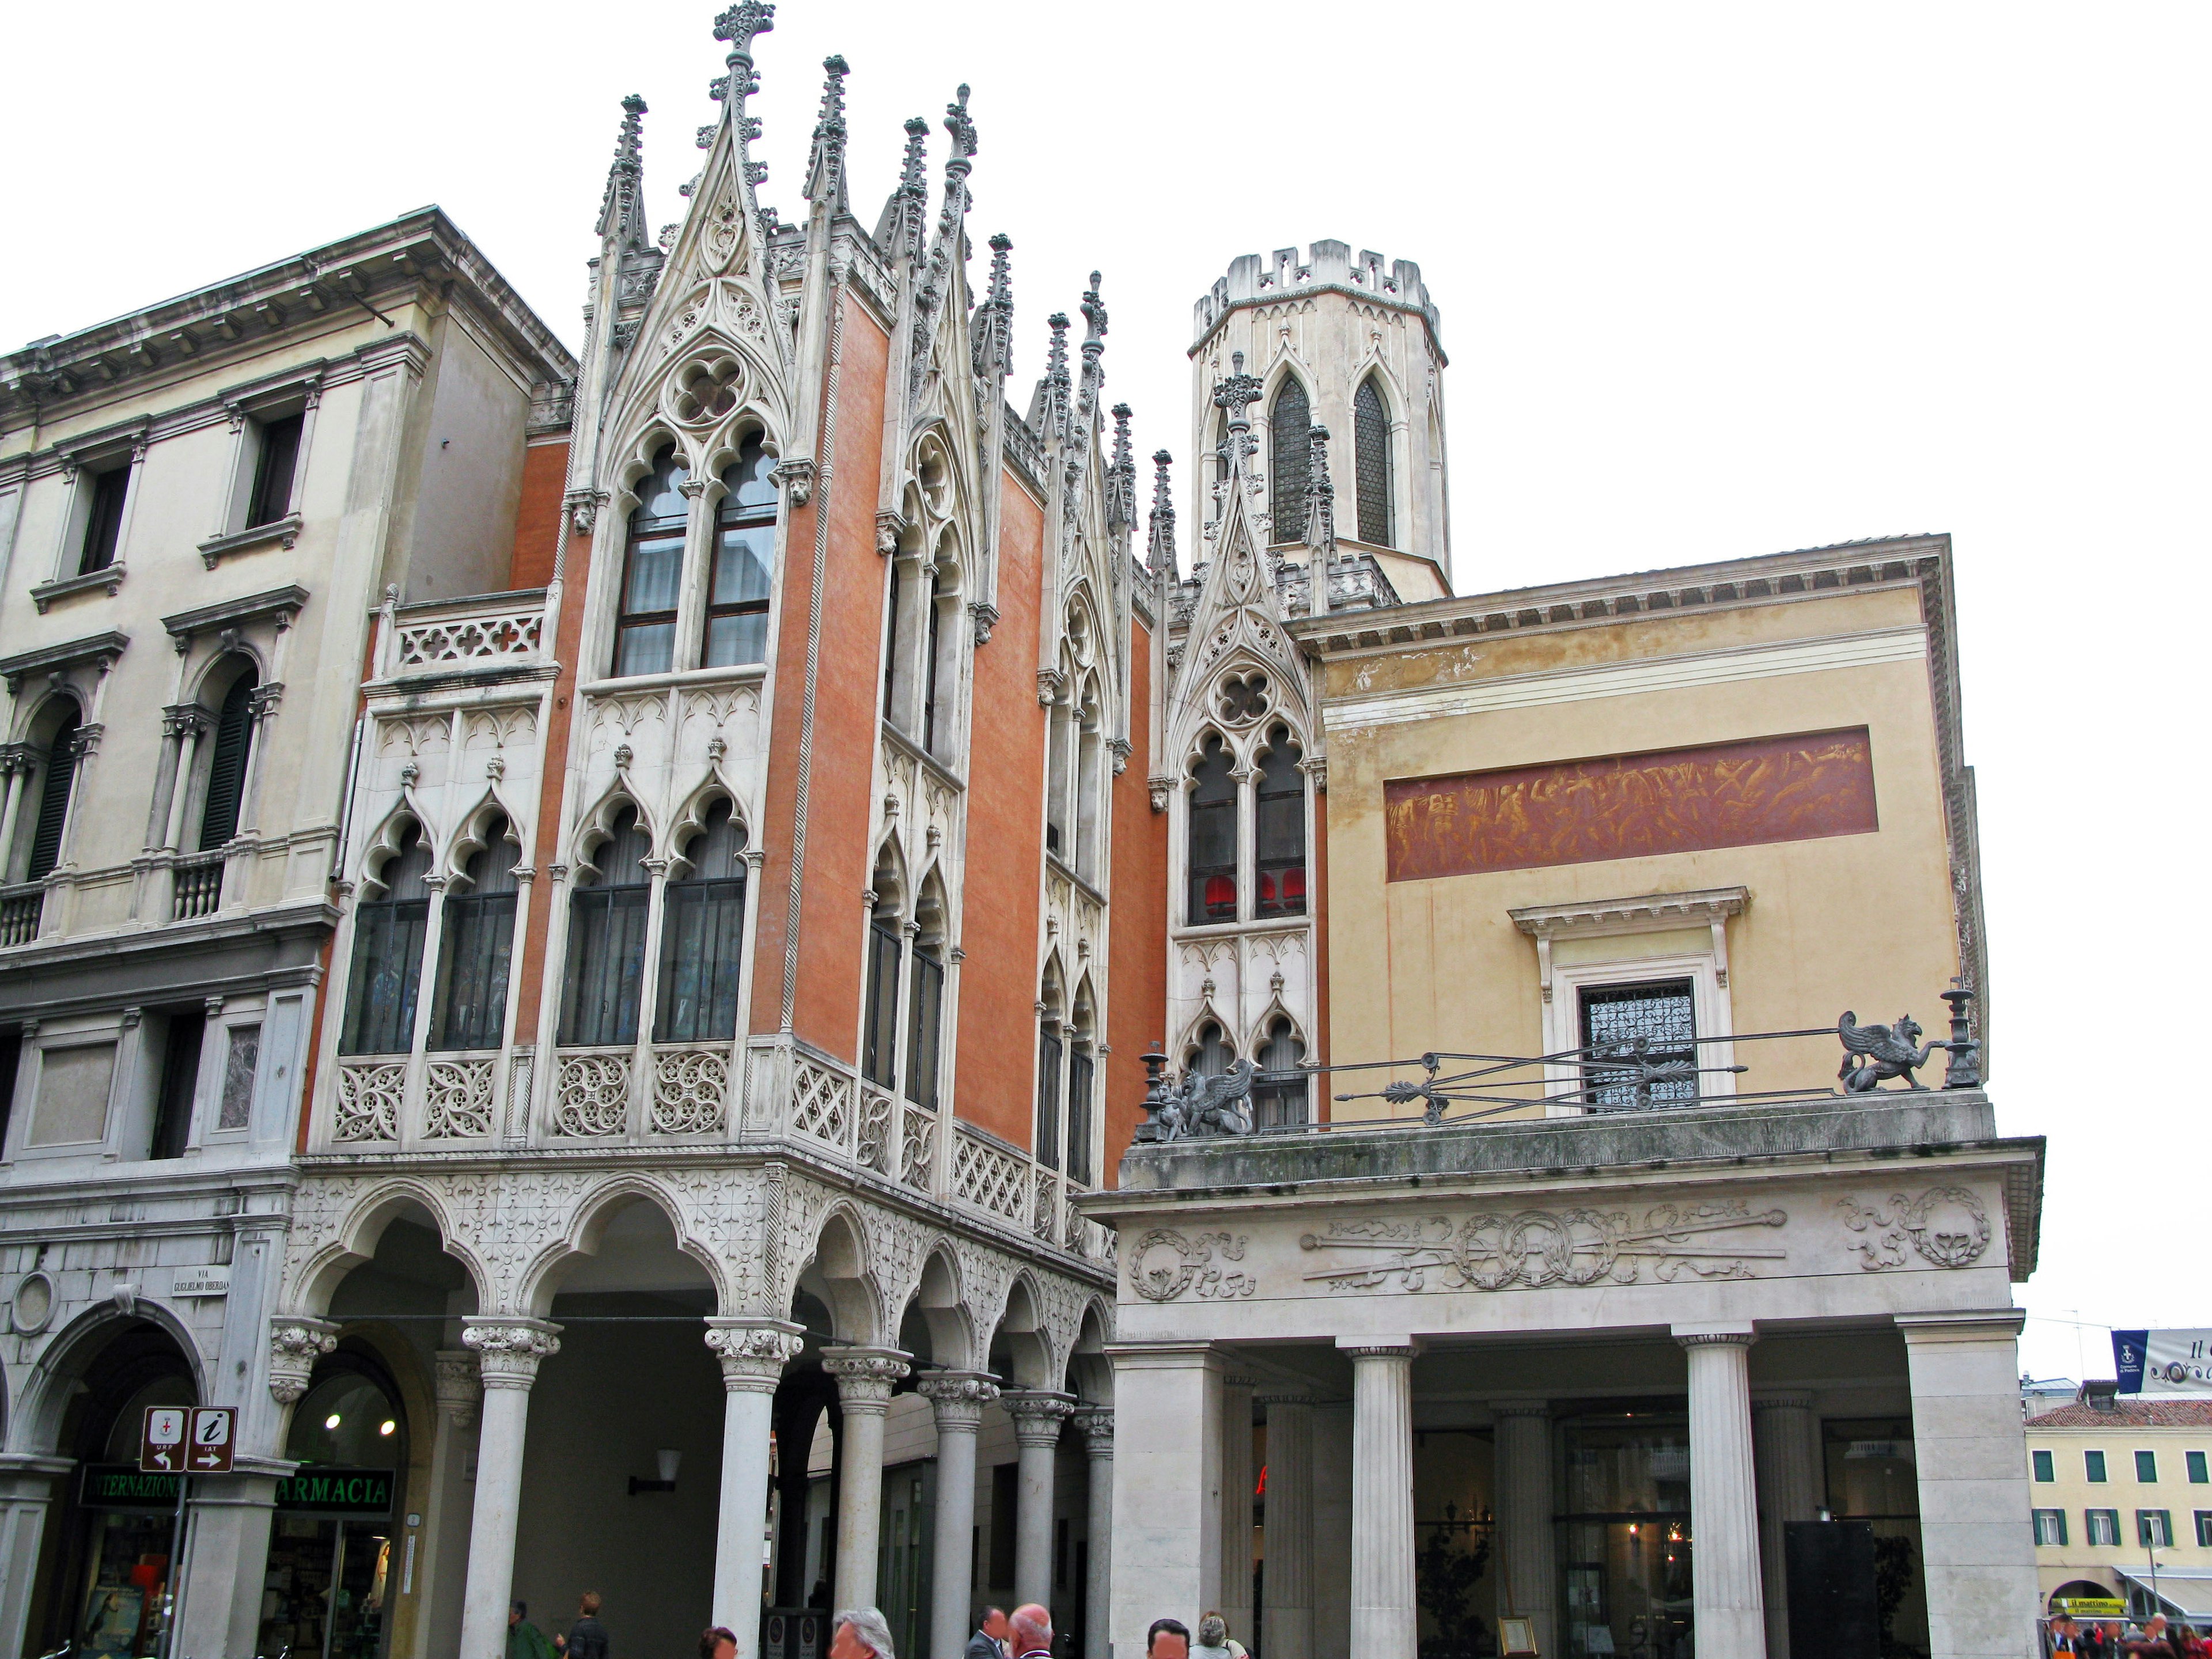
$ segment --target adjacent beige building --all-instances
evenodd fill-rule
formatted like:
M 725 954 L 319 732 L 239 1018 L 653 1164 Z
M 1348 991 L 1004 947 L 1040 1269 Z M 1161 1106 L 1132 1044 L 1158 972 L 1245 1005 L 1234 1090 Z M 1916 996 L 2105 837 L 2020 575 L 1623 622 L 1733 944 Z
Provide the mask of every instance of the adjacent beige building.
M 2212 1401 L 2118 1399 L 2106 1395 L 2042 1413 L 2027 1422 L 2026 1440 L 2039 1582 L 2047 1607 L 2086 1597 L 2126 1601 L 2131 1617 L 2147 1617 L 2153 1610 L 2203 1627 L 2212 1618 Z

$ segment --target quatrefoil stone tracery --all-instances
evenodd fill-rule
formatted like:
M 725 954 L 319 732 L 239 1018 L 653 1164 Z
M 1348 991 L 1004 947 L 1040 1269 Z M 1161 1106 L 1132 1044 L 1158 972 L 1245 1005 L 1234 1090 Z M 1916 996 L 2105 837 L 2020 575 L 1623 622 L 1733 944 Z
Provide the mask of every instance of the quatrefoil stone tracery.
M 1256 672 L 1248 674 L 1233 674 L 1224 679 L 1217 696 L 1217 707 L 1222 720 L 1234 726 L 1246 726 L 1263 717 L 1272 707 L 1267 675 Z
M 712 365 L 698 363 L 684 373 L 675 397 L 674 410 L 678 418 L 690 424 L 714 421 L 729 413 L 737 405 L 741 371 L 737 362 L 727 361 Z

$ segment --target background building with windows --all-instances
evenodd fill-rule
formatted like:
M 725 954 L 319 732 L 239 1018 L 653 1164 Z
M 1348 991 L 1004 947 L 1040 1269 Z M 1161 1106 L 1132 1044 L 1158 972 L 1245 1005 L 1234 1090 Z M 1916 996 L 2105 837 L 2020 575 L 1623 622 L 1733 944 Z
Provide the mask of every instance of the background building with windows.
M 2048 1610 L 2085 1597 L 2124 1601 L 2133 1619 L 2159 1612 L 2203 1630 L 2212 1622 L 2212 1402 L 2186 1400 L 2135 1400 L 2087 1392 L 2079 1401 L 2030 1418 L 2026 1431 L 2038 1576 Z

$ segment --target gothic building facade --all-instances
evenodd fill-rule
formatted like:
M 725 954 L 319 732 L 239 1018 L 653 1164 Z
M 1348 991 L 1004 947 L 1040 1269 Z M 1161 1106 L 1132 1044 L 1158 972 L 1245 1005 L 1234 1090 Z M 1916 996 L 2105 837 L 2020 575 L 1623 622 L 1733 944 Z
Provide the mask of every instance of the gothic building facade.
M 1127 408 L 1106 403 L 1107 310 L 1095 272 L 1025 398 L 1012 395 L 1012 242 L 971 243 L 977 134 L 960 88 L 940 124 L 909 120 L 896 186 L 871 220 L 848 198 L 843 60 L 829 58 L 795 220 L 766 203 L 751 99 L 774 8 L 744 0 L 716 20 L 726 64 L 679 222 L 647 226 L 641 100 L 624 101 L 575 358 L 434 210 L 0 361 L 0 663 L 10 723 L 0 830 L 0 1272 L 9 1301 L 0 1483 L 0 1651 L 495 1659 L 514 1596 L 546 1615 L 594 1587 L 627 1648 L 680 1647 L 726 1624 L 748 1659 L 820 1654 L 823 1605 L 881 1605 L 902 1651 L 956 1656 L 983 1600 L 1045 1601 L 1083 1659 L 1139 1651 L 1148 1613 L 1221 1611 L 1267 1659 L 1496 1650 L 1526 1620 L 1545 1654 L 1788 1651 L 1782 1527 L 1813 1520 L 1824 1423 L 1911 1447 L 1928 1340 L 1948 1343 L 1951 1429 L 1978 1451 L 1984 1376 L 2009 1348 L 2002 1284 L 2033 1262 L 2038 1145 L 1995 1142 L 1969 1066 L 1937 1114 L 1781 1129 L 1735 1111 L 1735 1038 L 1986 974 L 1941 538 L 1468 599 L 1451 592 L 1440 318 L 1417 266 L 1331 241 L 1237 259 L 1197 305 L 1186 509 L 1158 453 L 1143 544 Z M 1679 1194 L 1673 1136 L 1803 1159 L 1823 1135 L 1872 1159 L 1917 1137 L 1964 1172 L 1811 1249 L 1700 1252 L 1672 1224 L 1615 1239 L 1602 1204 L 1697 1203 L 1691 1230 L 1738 1227 L 1735 1194 Z M 1484 1136 L 1573 1118 L 1567 1218 L 1435 1259 L 1431 1221 L 1369 1211 L 1438 1175 L 1510 1186 L 1530 1175 Z M 1948 1659 L 2011 1613 L 2006 1547 L 1919 1510 L 1879 1517 L 1905 1544 L 1905 1643 Z M 1423 1133 L 1420 1052 L 1537 1057 L 1499 1124 Z M 1685 1559 L 1674 1575 L 1549 1492 L 1602 1441 Z M 182 1484 L 134 1468 L 148 1407 L 236 1407 L 235 1467 Z M 1756 1462 L 1726 1437 L 1760 1334 L 1789 1396 Z M 1851 936 L 1826 898 L 1878 871 L 1913 896 L 1911 926 Z M 1688 1578 L 1697 1535 L 1753 1544 L 1751 1577 Z M 1605 1044 L 1632 1028 L 1675 1057 L 1657 1095 Z M 1162 1074 L 1235 1094 L 1225 1117 L 1183 1119 Z M 1377 1275 L 1304 1270 L 1392 1240 L 1411 1252 Z M 1601 775 L 1641 780 L 1608 805 L 1553 809 Z M 1920 1492 L 1955 1504 L 1957 1472 L 1923 1443 Z M 1773 1094 L 1810 1099 L 1819 1065 L 1792 1048 Z M 1467 1443 L 1416 1470 L 1408 1425 Z M 1698 1127 L 1621 1138 L 1616 1107 Z M 1743 1283 L 1802 1257 L 1788 1295 Z

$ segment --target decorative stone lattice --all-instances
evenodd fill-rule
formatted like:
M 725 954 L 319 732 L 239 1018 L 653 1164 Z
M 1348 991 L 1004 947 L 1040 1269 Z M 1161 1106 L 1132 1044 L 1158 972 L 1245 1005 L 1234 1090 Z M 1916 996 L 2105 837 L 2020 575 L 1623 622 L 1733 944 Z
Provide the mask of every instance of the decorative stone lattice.
M 544 613 L 532 611 L 452 619 L 399 629 L 398 654 L 401 667 L 418 667 L 484 659 L 535 656 L 539 650 Z
M 850 1079 L 800 1060 L 793 1067 L 792 1126 L 795 1133 L 811 1136 L 842 1148 L 848 1146 L 853 1116 Z
M 1055 1176 L 1049 1170 L 1040 1169 L 1035 1172 L 1035 1186 L 1031 1217 L 1031 1231 L 1036 1237 L 1048 1243 L 1057 1242 L 1059 1233 L 1058 1218 L 1058 1183 Z
M 662 1053 L 656 1060 L 651 1124 L 655 1132 L 670 1134 L 702 1134 L 717 1132 L 723 1127 L 728 1079 L 727 1058 L 720 1051 Z
M 423 1134 L 429 1139 L 489 1137 L 492 1132 L 495 1061 L 489 1058 L 437 1062 L 429 1065 L 425 1079 Z
M 891 1173 L 891 1143 L 894 1103 L 890 1096 L 866 1087 L 861 1090 L 858 1158 L 864 1165 L 887 1176 Z
M 961 1133 L 957 1136 L 952 1180 L 956 1194 L 964 1200 L 1017 1223 L 1025 1220 L 1030 1201 L 1027 1164 L 972 1136 Z
M 926 1194 L 932 1189 L 937 1129 L 936 1115 L 909 1105 L 904 1116 L 899 1178 L 907 1186 Z
M 562 1055 L 553 1114 L 555 1133 L 564 1137 L 602 1137 L 620 1134 L 626 1129 L 630 1059 L 625 1052 Z
M 406 1066 L 403 1061 L 340 1066 L 333 1139 L 341 1145 L 396 1140 L 399 1112 L 404 1092 Z

